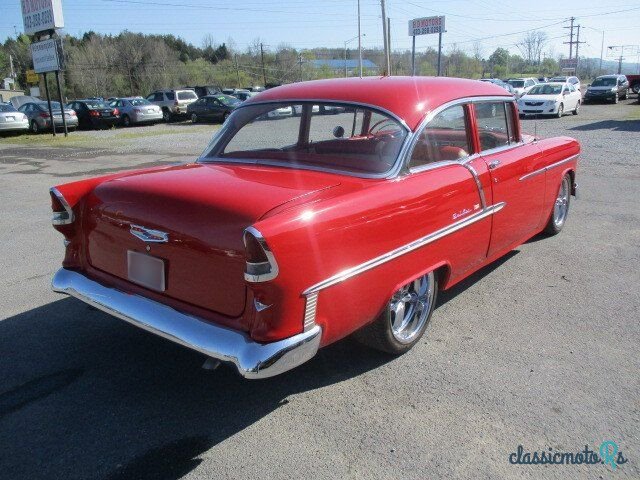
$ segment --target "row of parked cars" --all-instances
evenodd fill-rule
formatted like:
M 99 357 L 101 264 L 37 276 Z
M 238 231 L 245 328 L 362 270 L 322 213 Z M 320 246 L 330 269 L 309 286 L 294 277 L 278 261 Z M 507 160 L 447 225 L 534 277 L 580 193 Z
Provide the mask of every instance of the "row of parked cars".
M 163 121 L 168 122 L 175 118 L 190 118 L 194 123 L 202 121 L 224 121 L 236 106 L 261 91 L 262 87 L 252 87 L 252 89 L 221 89 L 209 86 L 160 90 L 154 91 L 145 98 L 140 96 L 132 97 L 91 98 L 74 100 L 64 105 L 64 119 L 70 132 L 77 128 L 92 129 L 109 128 L 116 125 L 131 126 L 137 124 L 150 124 Z M 36 97 L 24 97 L 15 103 L 0 103 L 0 131 L 31 131 L 35 133 L 50 131 L 53 124 L 57 130 L 64 126 L 62 108 L 59 102 L 51 101 L 51 115 L 48 103 Z

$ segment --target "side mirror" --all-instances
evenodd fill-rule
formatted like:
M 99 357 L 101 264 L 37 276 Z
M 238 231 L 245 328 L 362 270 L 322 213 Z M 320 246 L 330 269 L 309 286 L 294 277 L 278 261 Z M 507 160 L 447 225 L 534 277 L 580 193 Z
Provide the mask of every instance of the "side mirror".
M 343 138 L 345 131 L 343 127 L 341 126 L 336 126 L 333 130 L 333 134 L 335 138 Z

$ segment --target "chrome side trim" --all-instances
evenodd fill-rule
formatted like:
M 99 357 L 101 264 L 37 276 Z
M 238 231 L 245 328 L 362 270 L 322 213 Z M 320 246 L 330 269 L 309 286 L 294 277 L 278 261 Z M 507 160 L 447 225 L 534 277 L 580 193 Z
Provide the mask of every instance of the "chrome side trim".
M 519 181 L 523 181 L 530 178 L 534 177 L 547 171 L 562 165 L 571 161 L 577 158 L 579 158 L 579 154 L 575 154 L 567 158 L 536 170 L 525 175 L 519 178 Z
M 305 311 L 303 326 L 303 331 L 307 331 L 311 329 L 315 324 L 318 296 L 318 292 L 314 292 L 306 296 Z
M 75 219 L 74 214 L 72 209 L 61 193 L 54 187 L 50 188 L 50 192 L 55 195 L 58 200 L 63 206 L 65 212 L 54 212 L 52 216 L 52 225 L 64 225 L 73 223 Z
M 319 347 L 322 334 L 321 326 L 316 325 L 307 331 L 279 341 L 264 344 L 256 342 L 244 333 L 209 323 L 197 317 L 182 313 L 168 306 L 139 295 L 129 294 L 87 278 L 82 273 L 62 268 L 53 276 L 52 289 L 57 292 L 67 294 L 140 328 L 211 357 L 234 365 L 243 377 L 251 379 L 267 378 L 287 371 L 305 362 L 315 355 Z
M 279 272 L 279 268 L 274 255 L 260 231 L 258 231 L 255 227 L 251 226 L 245 229 L 243 235 L 243 241 L 246 247 L 245 233 L 248 233 L 255 237 L 263 250 L 267 258 L 270 265 L 270 269 L 269 273 L 263 274 L 251 274 L 245 271 L 244 276 L 245 280 L 252 283 L 256 283 L 268 281 L 276 278 Z
M 494 214 L 503 208 L 507 204 L 501 201 L 500 203 L 490 206 L 475 214 L 453 223 L 450 225 L 379 256 L 360 264 L 342 271 L 310 287 L 302 293 L 303 295 L 308 296 L 367 271 L 403 255 L 429 244 L 487 217 Z

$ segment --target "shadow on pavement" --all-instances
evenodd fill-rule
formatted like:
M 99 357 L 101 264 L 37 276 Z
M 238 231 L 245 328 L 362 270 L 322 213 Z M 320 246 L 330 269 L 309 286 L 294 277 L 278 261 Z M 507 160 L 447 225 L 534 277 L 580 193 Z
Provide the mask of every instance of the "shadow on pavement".
M 640 120 L 604 120 L 600 121 L 568 128 L 568 130 L 582 131 L 605 130 L 623 131 L 636 132 L 640 132 Z
M 288 403 L 290 396 L 352 378 L 390 361 L 391 357 L 366 348 L 348 339 L 322 350 L 311 361 L 284 375 L 261 381 L 248 381 L 241 378 L 229 367 L 221 367 L 212 372 L 200 369 L 204 356 L 125 324 L 70 297 L 3 320 L 0 324 L 0 469 L 4 478 L 29 478 L 178 479 L 196 467 L 203 453 Z

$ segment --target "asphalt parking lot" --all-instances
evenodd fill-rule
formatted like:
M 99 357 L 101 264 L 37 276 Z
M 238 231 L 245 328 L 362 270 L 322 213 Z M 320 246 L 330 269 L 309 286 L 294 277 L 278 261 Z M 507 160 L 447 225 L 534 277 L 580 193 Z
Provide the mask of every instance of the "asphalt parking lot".
M 578 116 L 521 121 L 525 131 L 543 136 L 570 135 L 582 141 L 583 150 L 578 175 L 581 198 L 573 201 L 565 230 L 554 238 L 537 237 L 441 296 L 428 333 L 416 348 L 397 359 L 367 349 L 348 339 L 322 350 L 312 361 L 277 378 L 252 382 L 241 379 L 231 369 L 201 370 L 202 356 L 144 332 L 76 301 L 51 292 L 49 283 L 63 256 L 62 237 L 50 227 L 49 186 L 122 169 L 187 161 L 202 152 L 217 126 L 182 123 L 94 132 L 74 132 L 68 139 L 26 135 L 0 138 L 1 241 L 0 366 L 0 479 L 31 479 L 324 478 L 418 479 L 457 478 L 640 478 L 640 150 L 640 108 L 635 97 L 616 105 L 585 105 Z M 586 444 L 595 451 L 603 440 L 615 440 L 627 461 L 613 472 L 609 465 L 511 465 L 508 457 L 521 445 L 527 450 L 582 451 Z

